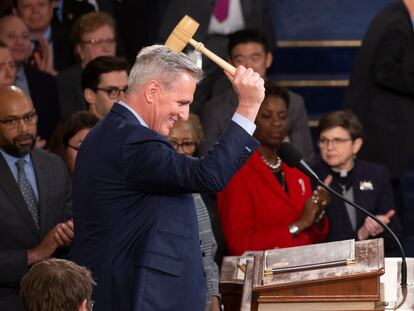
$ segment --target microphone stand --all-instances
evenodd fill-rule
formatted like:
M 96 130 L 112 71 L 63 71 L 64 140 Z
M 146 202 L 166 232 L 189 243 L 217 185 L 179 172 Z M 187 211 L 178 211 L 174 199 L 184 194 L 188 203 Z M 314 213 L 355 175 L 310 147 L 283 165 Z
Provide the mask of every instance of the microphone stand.
M 401 285 L 403 289 L 407 287 L 407 269 L 406 258 L 404 250 L 401 243 L 398 238 L 391 229 L 374 215 L 362 207 L 346 198 L 328 186 L 323 183 L 318 176 L 306 162 L 304 161 L 302 156 L 298 150 L 291 144 L 287 142 L 283 142 L 279 148 L 277 152 L 278 156 L 290 167 L 296 167 L 308 176 L 313 179 L 314 179 L 326 190 L 355 208 L 367 216 L 371 218 L 381 226 L 385 231 L 389 232 L 396 242 L 400 249 L 402 261 L 401 264 Z
M 321 186 L 329 192 L 333 194 L 337 197 L 349 204 L 367 216 L 371 218 L 379 224 L 386 231 L 391 234 L 391 235 L 397 243 L 397 244 L 400 249 L 402 261 L 401 264 L 401 284 L 400 284 L 403 288 L 407 288 L 407 271 L 406 256 L 403 248 L 401 243 L 398 238 L 392 230 L 385 224 L 381 221 L 374 215 L 362 207 L 346 198 L 328 186 L 323 183 L 316 174 L 310 174 L 310 176 L 316 180 Z

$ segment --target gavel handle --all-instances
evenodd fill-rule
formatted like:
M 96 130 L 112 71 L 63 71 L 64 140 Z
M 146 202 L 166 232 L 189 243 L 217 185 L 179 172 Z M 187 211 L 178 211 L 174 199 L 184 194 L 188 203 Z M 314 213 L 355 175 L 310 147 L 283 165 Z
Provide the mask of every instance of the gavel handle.
M 203 43 L 193 40 L 195 39 L 190 39 L 189 43 L 198 51 L 200 52 L 206 56 L 215 63 L 227 72 L 233 76 L 234 76 L 236 69 L 236 68 L 215 54 L 206 48 Z

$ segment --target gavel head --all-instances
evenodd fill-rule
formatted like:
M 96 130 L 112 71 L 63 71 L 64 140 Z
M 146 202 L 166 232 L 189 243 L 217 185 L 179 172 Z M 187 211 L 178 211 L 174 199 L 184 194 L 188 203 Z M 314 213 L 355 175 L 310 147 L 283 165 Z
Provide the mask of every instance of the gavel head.
M 199 23 L 187 15 L 186 14 L 176 26 L 167 39 L 165 43 L 166 46 L 176 53 L 181 52 L 188 43 L 195 33 L 199 27 Z

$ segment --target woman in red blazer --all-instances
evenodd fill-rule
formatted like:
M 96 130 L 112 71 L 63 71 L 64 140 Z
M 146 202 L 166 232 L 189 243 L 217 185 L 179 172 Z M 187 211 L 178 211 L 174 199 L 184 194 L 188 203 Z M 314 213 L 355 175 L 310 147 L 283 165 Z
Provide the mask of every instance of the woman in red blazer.
M 258 149 L 232 179 L 224 191 L 218 193 L 218 209 L 229 255 L 240 255 L 245 251 L 261 250 L 282 247 L 305 245 L 322 241 L 326 237 L 328 230 L 328 222 L 324 214 L 324 207 L 327 203 L 328 195 L 322 188 L 312 192 L 310 180 L 297 169 L 292 169 L 283 164 L 276 154 L 278 148 L 287 135 L 288 124 L 287 107 L 289 99 L 286 90 L 269 83 L 266 86 L 266 95 L 255 122 L 257 127 L 254 136 L 262 143 Z

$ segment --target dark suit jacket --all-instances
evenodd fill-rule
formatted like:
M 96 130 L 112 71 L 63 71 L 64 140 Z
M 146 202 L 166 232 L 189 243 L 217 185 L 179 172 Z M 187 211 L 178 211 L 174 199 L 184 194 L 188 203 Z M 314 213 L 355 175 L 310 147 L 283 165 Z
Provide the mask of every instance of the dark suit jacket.
M 354 202 L 358 204 L 370 212 L 375 215 L 385 214 L 390 210 L 395 208 L 390 180 L 390 175 L 388 171 L 384 166 L 371 163 L 360 160 L 356 160 L 352 173 L 352 183 L 354 198 Z M 330 202 L 326 208 L 327 215 L 330 223 L 330 227 L 327 239 L 329 241 L 337 241 L 339 240 L 357 238 L 356 232 L 353 231 L 345 205 L 343 201 L 336 197 L 332 197 Z M 394 240 L 388 233 L 384 233 L 379 236 L 385 238 L 385 251 L 387 256 L 400 256 L 399 251 Z M 322 180 L 327 176 L 332 173 L 327 165 L 322 163 L 315 167 L 315 171 Z M 398 216 L 394 215 L 389 226 L 394 231 L 397 236 L 401 236 L 402 230 Z M 357 230 L 362 226 L 367 216 L 357 210 Z M 337 192 L 342 193 L 341 186 L 334 180 L 330 186 Z M 371 189 L 360 184 L 366 181 L 372 185 Z
M 193 38 L 204 43 L 207 36 L 207 32 L 211 16 L 213 12 L 216 0 L 195 1 L 189 0 L 170 0 L 169 5 L 166 11 L 165 16 L 160 27 L 160 34 L 159 34 L 161 42 L 165 41 L 171 32 L 184 15 L 188 15 L 197 21 L 200 25 Z M 265 8 L 265 2 L 261 0 L 241 0 L 241 6 L 246 28 L 254 28 L 259 30 L 266 35 L 271 50 L 275 45 L 276 40 L 272 22 L 271 12 Z M 207 45 L 207 47 L 211 49 L 211 47 Z
M 56 8 L 55 13 L 52 20 L 52 25 L 63 25 L 66 30 L 70 32 L 73 24 L 76 20 L 78 18 L 83 15 L 91 12 L 95 10 L 94 6 L 90 4 L 87 0 L 63 0 L 62 15 L 62 20 L 60 20 L 56 14 Z
M 201 118 L 204 132 L 204 139 L 199 147 L 200 154 L 203 155 L 207 153 L 222 134 L 237 109 L 238 101 L 235 91 L 232 88 L 212 98 L 204 104 L 205 108 Z M 308 125 L 308 118 L 303 99 L 300 95 L 289 91 L 290 102 L 288 107 L 289 123 L 289 136 L 291 143 L 295 145 L 301 152 L 308 163 L 313 163 L 314 159 L 314 151 L 310 129 Z
M 51 37 L 53 44 L 53 57 L 54 67 L 56 71 L 60 72 L 65 69 L 75 64 L 76 64 L 76 58 L 74 53 L 74 49 L 73 45 L 68 37 L 70 30 L 66 28 L 64 24 L 52 24 L 52 32 Z
M 98 310 L 204 310 L 206 284 L 201 257 L 195 209 L 191 193 L 221 190 L 259 144 L 233 121 L 222 137 L 220 147 L 206 157 L 199 159 L 177 154 L 168 141 L 157 133 L 141 125 L 134 115 L 123 106 L 115 104 L 105 119 L 94 127 L 82 144 L 76 163 L 74 183 L 74 207 L 75 235 L 73 258 L 76 262 L 91 269 L 97 283 L 93 296 Z
M 35 69 L 28 65 L 24 65 L 24 69 L 33 103 L 38 115 L 38 134 L 43 138 L 48 139 L 61 119 L 59 100 L 56 82 L 55 78 L 48 74 Z
M 348 95 L 346 101 L 346 106 L 353 109 L 361 119 L 366 135 L 364 146 L 361 152 L 361 157 L 387 166 L 391 171 L 393 177 L 399 176 L 404 169 L 408 161 L 412 161 L 414 154 L 414 146 L 412 139 L 414 132 L 414 36 L 413 25 L 407 10 L 402 2 L 398 2 L 387 7 L 375 17 L 366 34 L 352 70 Z
M 62 160 L 51 154 L 39 149 L 34 149 L 31 154 L 33 164 L 36 176 L 39 194 L 40 214 L 40 232 L 36 228 L 34 222 L 16 182 L 4 158 L 0 155 L 0 276 L 0 310 L 23 310 L 19 297 L 20 280 L 28 270 L 27 259 L 27 250 L 39 244 L 42 238 L 58 223 L 65 221 L 71 217 L 71 185 L 66 167 Z
M 63 118 L 67 116 L 76 111 L 87 110 L 87 105 L 84 99 L 83 94 L 81 87 L 81 79 L 82 69 L 80 64 L 76 64 L 67 69 L 60 73 L 57 77 L 57 81 L 59 96 L 61 113 Z

